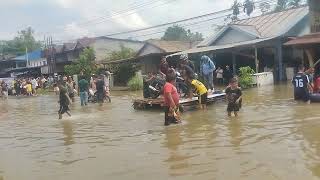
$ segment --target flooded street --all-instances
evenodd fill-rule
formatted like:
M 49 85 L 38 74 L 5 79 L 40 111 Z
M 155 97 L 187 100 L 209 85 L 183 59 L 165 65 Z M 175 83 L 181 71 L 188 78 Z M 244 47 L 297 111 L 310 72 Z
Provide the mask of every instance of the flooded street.
M 0 100 L 0 179 L 9 180 L 98 180 L 102 179 L 123 180 L 127 179 L 136 180 L 148 179 L 157 180 L 173 179 L 178 180 L 258 180 L 306 180 L 320 179 L 320 119 L 319 112 L 320 104 L 307 105 L 303 103 L 297 103 L 293 101 L 291 87 L 286 85 L 277 86 L 252 89 L 244 91 L 244 104 L 238 118 L 228 118 L 226 114 L 226 104 L 222 102 L 209 106 L 207 112 L 199 111 L 188 112 L 183 115 L 184 124 L 180 125 L 167 127 L 163 126 L 164 117 L 162 111 L 136 111 L 131 106 L 131 100 L 134 94 L 122 93 L 113 94 L 113 102 L 102 107 L 92 104 L 85 108 L 80 107 L 79 102 L 72 105 L 72 118 L 66 117 L 62 120 L 58 120 L 58 96 L 45 96 L 30 98 L 11 98 L 6 102 Z

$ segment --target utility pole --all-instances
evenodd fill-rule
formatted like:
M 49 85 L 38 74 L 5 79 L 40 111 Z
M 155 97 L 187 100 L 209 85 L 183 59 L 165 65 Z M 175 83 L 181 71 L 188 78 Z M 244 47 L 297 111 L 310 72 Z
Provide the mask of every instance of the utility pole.
M 25 54 L 26 58 L 26 67 L 30 66 L 29 65 L 29 61 L 28 52 L 28 48 L 26 46 L 25 51 L 26 56 Z

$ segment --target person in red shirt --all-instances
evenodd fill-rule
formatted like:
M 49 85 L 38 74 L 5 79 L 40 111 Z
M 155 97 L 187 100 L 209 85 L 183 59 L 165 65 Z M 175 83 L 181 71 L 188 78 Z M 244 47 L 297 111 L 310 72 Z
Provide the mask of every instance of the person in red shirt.
M 320 75 L 318 75 L 315 77 L 314 84 L 314 91 L 312 92 L 316 93 L 320 93 Z
M 175 70 L 171 69 L 169 69 L 166 77 L 166 81 L 167 81 L 163 88 L 164 92 L 164 101 L 165 121 L 165 126 L 167 126 L 173 123 L 175 124 L 180 123 L 180 119 L 179 102 L 179 95 L 177 90 L 175 86 L 176 74 Z

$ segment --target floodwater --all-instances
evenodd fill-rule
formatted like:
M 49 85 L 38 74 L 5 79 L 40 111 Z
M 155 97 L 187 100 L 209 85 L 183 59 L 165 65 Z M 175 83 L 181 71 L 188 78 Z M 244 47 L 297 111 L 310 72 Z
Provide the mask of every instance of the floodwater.
M 228 118 L 225 111 L 226 105 L 223 101 L 210 106 L 207 112 L 199 111 L 188 112 L 183 115 L 184 124 L 167 127 L 163 127 L 163 114 L 159 111 L 135 111 L 131 106 L 131 100 L 134 94 L 122 93 L 114 95 L 112 104 L 106 104 L 102 107 L 92 104 L 85 108 L 81 108 L 78 103 L 72 105 L 72 116 L 59 121 L 57 114 L 58 105 L 56 96 L 46 96 L 16 99 L 12 98 L 7 101 L 0 101 L 0 180 L 103 180 L 107 179 L 118 180 L 140 180 L 144 179 L 161 180 L 169 179 L 178 180 L 287 180 L 307 180 L 320 179 L 320 119 L 319 112 L 320 104 L 307 105 L 303 103 L 297 103 L 292 100 L 291 87 L 286 85 L 279 85 L 272 87 L 256 88 L 244 91 L 244 104 L 239 117 Z

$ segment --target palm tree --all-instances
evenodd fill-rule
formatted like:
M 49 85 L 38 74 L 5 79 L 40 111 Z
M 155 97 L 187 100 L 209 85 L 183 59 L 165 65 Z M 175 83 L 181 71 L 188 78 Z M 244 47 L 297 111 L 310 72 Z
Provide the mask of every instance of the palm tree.
M 255 7 L 254 2 L 251 0 L 245 0 L 244 4 L 243 5 L 244 9 L 243 9 L 245 13 L 249 16 L 250 16 L 253 11 Z
M 231 8 L 233 12 L 232 15 L 231 20 L 234 21 L 238 20 L 238 16 L 240 13 L 240 8 L 241 4 L 236 0 L 234 0 L 234 3 Z
M 264 14 L 265 14 L 270 11 L 271 7 L 270 3 L 266 2 L 261 2 L 263 3 L 260 3 L 259 7 L 263 15 Z

